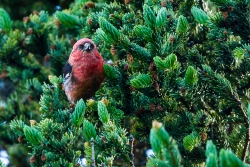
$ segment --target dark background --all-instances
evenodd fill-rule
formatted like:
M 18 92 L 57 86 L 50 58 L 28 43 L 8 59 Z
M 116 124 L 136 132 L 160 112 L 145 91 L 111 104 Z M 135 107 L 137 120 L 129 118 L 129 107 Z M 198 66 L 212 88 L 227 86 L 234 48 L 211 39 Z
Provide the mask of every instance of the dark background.
M 68 8 L 70 3 L 74 1 L 72 0 L 0 0 L 0 7 L 5 9 L 9 14 L 12 20 L 19 20 L 26 16 L 30 15 L 33 11 L 37 11 L 44 10 L 49 12 L 49 14 L 53 14 L 52 13 L 59 9 L 63 9 Z

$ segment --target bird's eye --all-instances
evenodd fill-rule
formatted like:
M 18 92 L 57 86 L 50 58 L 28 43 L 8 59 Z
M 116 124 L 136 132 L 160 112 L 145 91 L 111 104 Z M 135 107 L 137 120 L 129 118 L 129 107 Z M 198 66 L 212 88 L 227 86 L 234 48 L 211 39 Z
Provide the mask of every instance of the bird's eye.
M 78 47 L 79 50 L 90 52 L 91 51 L 95 48 L 94 44 L 87 42 L 83 43 L 85 44 L 80 44 Z
M 82 44 L 78 46 L 78 49 L 83 50 L 84 49 L 84 45 Z

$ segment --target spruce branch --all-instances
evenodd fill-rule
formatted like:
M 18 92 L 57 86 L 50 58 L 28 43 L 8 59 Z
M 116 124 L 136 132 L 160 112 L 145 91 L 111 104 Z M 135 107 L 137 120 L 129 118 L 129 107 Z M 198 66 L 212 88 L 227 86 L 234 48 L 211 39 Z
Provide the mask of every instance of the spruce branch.
M 184 79 L 184 82 L 186 86 L 193 86 L 197 83 L 198 79 L 197 73 L 193 66 L 189 66 L 186 71 Z
M 21 120 L 12 120 L 10 123 L 10 127 L 16 134 L 20 136 L 24 136 L 24 132 L 23 129 L 25 125 L 25 123 Z
M 2 8 L 0 8 L 0 28 L 1 28 L 6 31 L 9 32 L 11 30 L 12 24 L 9 14 Z
M 163 124 L 155 120 L 154 120 L 152 124 L 153 125 L 151 130 L 150 133 L 150 142 L 153 150 L 156 155 L 155 158 L 149 159 L 149 163 L 147 163 L 147 167 L 150 167 L 157 166 L 158 163 L 161 166 L 165 166 L 182 167 L 181 162 L 181 158 L 180 153 L 178 149 L 178 147 L 175 141 L 167 132 L 163 126 Z
M 233 50 L 233 54 L 235 58 L 235 66 L 238 67 L 239 67 L 243 60 L 245 56 L 245 52 L 243 48 L 237 47 Z
M 232 97 L 238 105 L 239 108 L 243 116 L 245 125 L 246 127 L 247 132 L 246 135 L 243 151 L 241 157 L 241 159 L 244 163 L 246 160 L 249 148 L 250 140 L 250 122 L 247 114 L 245 110 L 244 109 L 242 102 L 239 100 L 238 96 L 235 95 L 237 94 L 233 94 L 231 95 Z
M 217 166 L 224 167 L 241 167 L 248 166 L 247 164 L 243 164 L 243 162 L 230 150 L 221 149 L 219 154 L 219 158 L 215 146 L 212 141 L 208 140 L 206 146 L 206 158 L 207 156 L 206 162 L 206 166 L 209 167 L 219 167 Z
M 38 145 L 43 143 L 44 142 L 44 138 L 40 132 L 36 128 L 25 125 L 23 129 L 24 133 L 25 136 L 28 141 L 33 145 Z
M 241 114 L 243 117 L 245 126 L 247 131 L 244 146 L 243 151 L 241 156 L 241 160 L 244 162 L 246 161 L 246 157 L 248 152 L 250 139 L 250 125 L 248 117 L 246 112 L 245 112 L 243 103 L 240 100 L 237 93 L 233 91 L 231 86 L 230 82 L 218 74 L 214 73 L 211 68 L 207 66 L 203 66 L 203 69 L 206 71 L 201 71 L 201 74 L 206 76 L 206 77 L 210 79 L 209 83 L 214 81 L 218 84 L 219 84 L 221 88 L 218 91 L 218 87 L 212 87 L 213 89 L 219 93 L 223 92 L 224 95 L 225 93 L 225 97 L 229 97 L 229 99 L 233 100 L 238 106 L 238 107 L 240 110 Z
M 211 140 L 209 140 L 208 142 L 207 140 L 206 149 L 206 163 L 207 167 L 218 167 L 218 156 L 217 151 L 215 146 Z
M 196 132 L 192 132 L 192 133 L 184 137 L 183 142 L 183 146 L 184 144 L 185 149 L 191 152 L 199 143 L 200 141 L 200 137 L 198 133 Z
M 85 104 L 83 100 L 84 99 L 80 99 L 77 103 L 73 113 L 72 112 L 71 119 L 74 126 L 78 127 L 82 124 L 84 120 L 84 116 L 85 110 L 86 109 Z
M 99 119 L 102 124 L 101 128 L 96 129 L 92 123 L 85 119 L 83 129 L 84 138 L 86 139 L 84 151 L 86 158 L 91 162 L 93 167 L 94 165 L 93 159 L 97 165 L 101 165 L 100 164 L 109 166 L 113 164 L 114 158 L 118 158 L 122 157 L 124 162 L 130 162 L 129 155 L 130 152 L 128 142 L 129 142 L 126 130 L 120 127 L 119 121 L 114 119 L 120 119 L 124 116 L 121 115 L 122 113 L 119 114 L 120 111 L 109 104 L 103 100 L 96 102 L 95 107 L 97 107 Z M 87 103 L 87 107 L 90 107 L 88 101 Z M 94 154 L 99 155 L 94 158 Z
M 5 56 L 5 57 L 9 55 L 10 52 L 16 49 L 17 49 L 18 43 L 18 41 L 22 35 L 22 32 L 19 30 L 18 29 L 10 31 L 9 36 L 7 39 L 4 43 L 2 49 L 1 47 L 0 58 Z M 18 78 L 17 76 L 15 79 Z
M 185 17 L 182 15 L 180 15 L 178 19 L 176 30 L 177 33 L 181 34 L 182 33 L 186 33 L 187 32 L 189 27 L 188 26 L 188 22 L 186 18 L 187 17 Z
M 110 119 L 110 114 L 108 112 L 106 105 L 101 101 L 99 101 L 98 104 L 98 112 L 99 118 L 102 123 L 107 123 Z
M 195 113 L 196 113 L 197 109 L 193 106 L 195 105 L 192 105 L 190 101 L 186 101 L 188 100 L 183 96 L 179 96 L 181 97 L 178 97 L 178 99 L 190 112 Z
M 221 167 L 244 167 L 243 163 L 236 155 L 235 156 L 233 152 L 229 150 L 221 149 L 219 155 L 219 163 Z
M 144 48 L 140 46 L 135 43 L 132 43 L 128 45 L 128 49 L 137 56 L 139 57 L 146 58 L 150 58 L 151 56 L 148 51 Z
M 168 55 L 165 59 L 166 60 L 161 60 L 163 59 L 158 56 L 154 57 L 153 59 L 155 64 L 157 68 L 164 70 L 169 69 L 175 69 L 178 65 L 179 64 L 177 60 L 177 56 L 176 55 L 172 53 L 173 54 Z
M 116 79 L 116 76 L 114 67 L 111 66 L 107 64 L 104 64 L 103 68 L 104 67 L 105 76 L 109 79 L 113 80 Z
M 149 28 L 146 26 L 140 25 L 136 25 L 138 26 L 135 26 L 133 30 L 136 35 L 139 36 L 148 41 L 152 41 L 153 40 L 152 37 L 153 32 L 151 28 Z
M 56 15 L 60 22 L 66 27 L 73 28 L 80 25 L 79 19 L 74 15 L 59 11 L 56 11 Z
M 159 29 L 160 28 L 166 24 L 167 20 L 166 19 L 167 15 L 167 11 L 166 8 L 162 8 L 158 11 L 156 19 L 156 25 Z
M 132 53 L 137 56 L 139 57 L 146 58 L 150 58 L 151 56 L 146 49 L 142 47 L 137 44 L 130 41 L 128 37 L 120 33 L 119 30 L 108 21 L 104 18 L 102 16 L 99 20 L 100 27 L 96 32 L 98 37 L 102 39 L 106 42 L 106 43 L 111 45 L 112 44 L 121 45 L 123 46 L 127 53 Z
M 150 27 L 151 29 L 155 29 L 154 28 L 156 24 L 156 19 L 154 11 L 148 6 L 149 5 L 144 4 L 143 9 L 143 14 L 146 25 Z M 158 19 L 158 24 L 159 26 L 163 24 L 164 23 L 162 17 L 165 14 L 162 15 L 163 12 L 164 14 L 164 9 L 162 12 L 159 12 Z
M 106 36 L 107 34 L 108 40 L 115 42 L 113 43 L 115 43 L 120 40 L 120 33 L 116 27 L 115 27 L 109 22 L 104 18 L 102 17 L 99 18 L 99 23 L 101 28 L 105 33 Z
M 206 13 L 202 10 L 198 8 L 193 6 L 191 9 L 191 12 L 194 17 L 196 21 L 202 24 L 206 24 L 209 20 L 209 18 Z
M 88 141 L 89 141 L 93 138 L 96 138 L 97 134 L 96 135 L 96 131 L 93 124 L 87 120 L 85 118 L 83 126 L 83 130 L 84 138 Z
M 145 74 L 140 74 L 138 75 L 132 79 L 130 81 L 131 85 L 135 88 L 145 88 L 151 86 L 151 77 L 149 75 Z

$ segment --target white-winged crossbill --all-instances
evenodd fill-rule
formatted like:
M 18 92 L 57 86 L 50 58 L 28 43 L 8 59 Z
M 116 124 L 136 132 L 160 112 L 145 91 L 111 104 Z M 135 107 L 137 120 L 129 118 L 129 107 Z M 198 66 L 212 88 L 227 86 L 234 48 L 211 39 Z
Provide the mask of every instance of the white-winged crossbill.
M 64 89 L 68 99 L 71 103 L 76 104 L 77 101 L 82 98 L 85 100 L 93 96 L 100 87 L 105 78 L 104 69 L 103 67 L 104 61 L 102 57 L 98 51 L 93 41 L 87 38 L 84 38 L 77 41 L 74 45 L 72 51 L 68 60 L 63 69 L 64 84 Z

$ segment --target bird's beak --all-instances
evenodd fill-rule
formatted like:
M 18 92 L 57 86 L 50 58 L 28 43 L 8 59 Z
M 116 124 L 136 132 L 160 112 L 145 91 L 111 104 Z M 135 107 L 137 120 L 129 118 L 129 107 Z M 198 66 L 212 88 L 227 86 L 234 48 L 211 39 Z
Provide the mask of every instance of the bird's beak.
M 90 51 L 94 49 L 94 45 L 90 43 L 87 42 L 84 44 L 83 51 Z

